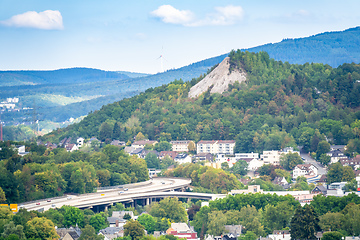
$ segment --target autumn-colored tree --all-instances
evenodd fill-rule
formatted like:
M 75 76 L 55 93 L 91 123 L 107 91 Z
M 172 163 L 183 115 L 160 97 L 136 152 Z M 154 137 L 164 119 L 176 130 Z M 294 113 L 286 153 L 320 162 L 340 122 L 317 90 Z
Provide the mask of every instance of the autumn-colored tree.
M 37 238 L 50 240 L 53 239 L 58 239 L 59 237 L 57 233 L 56 232 L 55 227 L 52 221 L 44 217 L 35 217 L 26 223 L 26 237 L 29 238 Z

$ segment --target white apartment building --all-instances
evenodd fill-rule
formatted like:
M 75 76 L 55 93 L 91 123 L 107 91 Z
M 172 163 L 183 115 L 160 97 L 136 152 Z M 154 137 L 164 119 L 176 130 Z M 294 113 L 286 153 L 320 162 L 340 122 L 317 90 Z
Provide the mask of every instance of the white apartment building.
M 264 163 L 265 164 L 280 165 L 280 159 L 281 153 L 278 151 L 263 151 L 263 154 L 260 155 L 260 158 Z
M 202 153 L 221 154 L 227 154 L 232 155 L 234 154 L 235 140 L 212 140 L 208 141 L 204 140 L 202 140 L 197 143 L 197 154 Z
M 169 142 L 172 144 L 172 151 L 179 152 L 187 152 L 189 151 L 188 146 L 190 142 L 193 142 L 190 140 L 181 140 L 177 141 L 173 141 Z

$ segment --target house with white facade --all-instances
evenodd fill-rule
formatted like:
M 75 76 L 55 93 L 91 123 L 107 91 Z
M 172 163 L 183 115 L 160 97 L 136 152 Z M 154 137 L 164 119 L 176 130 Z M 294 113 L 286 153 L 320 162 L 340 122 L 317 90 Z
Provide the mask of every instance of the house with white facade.
M 331 152 L 326 153 L 326 155 L 330 156 L 331 160 L 330 159 L 330 163 L 334 163 L 339 162 L 339 161 L 344 159 L 348 159 L 346 155 L 344 155 L 344 153 L 338 149 L 334 149 L 334 150 L 329 151 Z
M 78 148 L 82 147 L 84 143 L 84 138 L 80 137 L 77 139 L 77 144 Z
M 259 158 L 259 153 L 255 153 L 251 152 L 253 153 L 235 153 L 235 157 L 236 161 L 243 160 L 247 162 L 248 164 L 248 165 L 247 169 L 251 171 L 255 171 L 256 170 L 260 167 L 263 166 L 264 162 Z
M 190 143 L 190 142 L 194 142 L 190 140 L 179 140 L 177 141 L 171 141 L 170 144 L 172 144 L 172 151 L 181 152 L 187 152 L 189 151 L 188 147 Z
M 236 141 L 234 140 L 209 140 L 211 141 L 206 140 L 202 140 L 197 143 L 197 154 L 202 153 L 206 153 L 217 154 L 221 153 L 231 155 L 235 154 L 234 153 L 234 149 Z
M 143 140 L 135 141 L 131 146 L 134 148 L 143 148 L 147 145 L 154 145 L 159 142 L 151 140 L 145 139 L 147 140 Z
M 280 162 L 281 152 L 277 151 L 263 151 L 263 154 L 260 155 L 260 159 L 265 163 L 263 164 L 280 165 Z
M 318 175 L 318 171 L 317 167 L 312 164 L 300 164 L 296 166 L 293 171 L 293 179 L 295 179 L 300 176 L 303 176 L 307 178 L 309 177 L 313 177 Z
M 191 161 L 192 159 L 190 155 L 183 153 L 182 154 L 178 154 L 174 159 L 174 161 L 178 163 L 179 165 L 182 164 L 187 163 L 191 163 Z

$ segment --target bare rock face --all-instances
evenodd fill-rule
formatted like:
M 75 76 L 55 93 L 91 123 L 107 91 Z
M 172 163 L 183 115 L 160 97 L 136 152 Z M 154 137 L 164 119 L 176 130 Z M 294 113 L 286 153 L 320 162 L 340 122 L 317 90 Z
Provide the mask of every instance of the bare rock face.
M 202 80 L 192 87 L 189 92 L 189 98 L 195 98 L 207 91 L 209 87 L 213 86 L 211 89 L 210 93 L 218 93 L 222 94 L 223 92 L 228 90 L 228 85 L 233 84 L 237 81 L 240 83 L 246 80 L 246 73 L 242 72 L 237 69 L 233 70 L 230 74 L 230 64 L 229 62 L 230 58 L 226 57 L 217 67 Z

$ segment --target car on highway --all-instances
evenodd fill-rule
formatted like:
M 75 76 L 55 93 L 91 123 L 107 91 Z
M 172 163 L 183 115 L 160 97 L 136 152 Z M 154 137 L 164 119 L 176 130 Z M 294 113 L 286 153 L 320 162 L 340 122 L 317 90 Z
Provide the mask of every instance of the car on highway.
M 68 196 L 67 199 L 70 200 L 73 198 L 70 196 Z
M 47 202 L 51 202 L 50 198 L 49 200 L 48 198 Z
M 37 203 L 36 204 L 36 205 L 40 205 L 40 202 L 39 202 Z
M 51 207 L 56 207 L 56 205 L 54 204 L 52 204 Z
M 119 195 L 124 194 L 124 191 L 119 191 L 118 193 Z
M 128 191 L 128 188 L 124 188 L 124 191 Z

